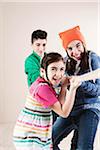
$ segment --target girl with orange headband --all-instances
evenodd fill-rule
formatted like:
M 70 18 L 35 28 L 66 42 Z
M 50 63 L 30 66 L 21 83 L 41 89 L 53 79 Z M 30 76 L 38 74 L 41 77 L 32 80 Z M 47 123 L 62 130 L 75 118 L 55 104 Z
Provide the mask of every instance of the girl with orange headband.
M 69 133 L 73 130 L 74 130 L 74 134 L 72 140 L 71 146 L 71 150 L 93 150 L 93 146 L 96 133 L 99 121 L 100 115 L 100 73 L 98 75 L 99 79 L 92 80 L 82 82 L 82 83 L 77 90 L 75 101 L 73 108 L 69 116 L 66 118 L 59 117 L 56 121 L 53 127 L 53 138 L 54 150 L 60 150 L 58 146 L 58 145 L 63 138 L 68 136 Z M 65 50 L 67 55 L 66 58 L 66 74 L 70 76 L 79 75 L 84 78 L 84 73 L 87 73 L 92 71 L 97 69 L 100 71 L 100 57 L 95 53 L 91 51 L 87 50 L 86 45 L 85 39 L 83 35 L 80 30 L 80 29 L 79 25 L 75 27 L 60 33 L 59 35 L 62 41 L 62 44 Z M 66 150 L 67 150 L 67 144 L 66 146 Z

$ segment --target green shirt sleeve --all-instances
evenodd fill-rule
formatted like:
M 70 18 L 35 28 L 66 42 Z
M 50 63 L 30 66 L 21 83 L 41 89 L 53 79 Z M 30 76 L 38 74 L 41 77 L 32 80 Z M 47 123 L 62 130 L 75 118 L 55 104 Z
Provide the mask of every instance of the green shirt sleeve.
M 36 58 L 32 56 L 28 57 L 25 61 L 25 73 L 27 74 L 27 78 L 28 86 L 30 87 L 33 82 L 40 76 L 40 61 Z

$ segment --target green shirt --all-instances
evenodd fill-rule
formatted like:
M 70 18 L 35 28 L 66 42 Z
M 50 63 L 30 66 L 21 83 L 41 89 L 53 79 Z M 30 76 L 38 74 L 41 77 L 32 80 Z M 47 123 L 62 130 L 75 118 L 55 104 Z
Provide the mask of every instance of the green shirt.
M 40 63 L 41 57 L 33 51 L 33 53 L 26 58 L 25 63 L 25 73 L 27 74 L 27 78 L 28 86 L 30 87 L 33 82 L 40 76 Z

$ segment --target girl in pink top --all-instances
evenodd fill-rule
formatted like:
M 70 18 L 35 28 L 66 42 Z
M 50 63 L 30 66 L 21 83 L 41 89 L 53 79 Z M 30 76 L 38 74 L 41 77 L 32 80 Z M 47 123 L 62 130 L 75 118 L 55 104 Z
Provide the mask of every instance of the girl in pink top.
M 61 87 L 61 93 L 58 98 L 53 87 L 54 86 L 56 86 L 61 82 L 65 72 L 65 64 L 64 60 L 60 54 L 56 53 L 49 53 L 44 56 L 41 62 L 41 68 L 40 73 L 41 71 L 41 77 L 40 77 L 31 85 L 30 90 L 30 95 L 27 96 L 27 99 L 25 105 L 20 114 L 14 129 L 14 135 L 13 133 L 14 139 L 14 143 L 17 150 L 52 150 L 52 137 L 51 139 L 52 133 L 52 110 L 53 110 L 58 114 L 63 117 L 67 117 L 70 112 L 74 102 L 74 99 L 77 87 L 79 86 L 79 82 L 76 82 L 76 80 L 72 82 L 70 80 L 71 85 L 69 91 L 67 92 L 66 99 L 63 105 L 62 106 L 61 101 L 64 101 L 66 92 L 67 79 L 64 80 Z

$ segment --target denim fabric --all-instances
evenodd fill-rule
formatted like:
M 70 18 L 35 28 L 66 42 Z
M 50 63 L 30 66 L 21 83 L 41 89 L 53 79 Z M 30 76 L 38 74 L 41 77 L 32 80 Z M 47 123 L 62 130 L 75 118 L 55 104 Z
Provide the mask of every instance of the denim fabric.
M 63 118 L 59 117 L 54 124 L 53 129 L 53 134 L 54 150 L 59 150 L 58 145 L 62 139 L 68 135 L 72 130 L 75 130 L 74 137 L 73 136 L 71 143 L 72 141 L 71 147 L 75 146 L 75 149 L 70 148 L 72 149 L 70 150 L 91 150 L 93 149 L 93 144 L 96 131 L 98 125 L 98 121 L 100 117 L 100 79 L 96 79 L 95 81 L 92 80 L 84 82 L 81 85 L 77 90 L 75 101 L 73 108 L 68 118 Z M 100 58 L 96 53 L 92 52 L 90 52 L 89 55 L 89 66 L 90 66 L 89 70 L 82 72 L 80 70 L 79 75 L 80 75 L 93 70 L 100 68 Z M 67 144 L 66 146 L 66 150 L 67 150 Z M 77 145 L 77 149 L 76 149 L 76 145 Z
M 73 144 L 77 144 L 77 148 L 75 150 L 93 150 L 93 144 L 97 128 L 99 120 L 98 116 L 95 114 L 97 113 L 95 113 L 90 110 L 86 110 L 76 116 L 69 116 L 69 117 L 65 119 L 66 118 L 59 117 L 55 123 L 54 122 L 53 131 L 53 149 L 56 150 L 60 150 L 60 147 L 59 149 L 58 145 L 62 139 L 68 135 L 71 131 L 75 129 L 76 131 L 77 129 L 76 135 L 78 132 L 78 139 L 75 141 L 78 142 Z M 67 144 L 66 146 L 66 150 L 67 150 Z M 74 150 L 73 147 L 71 150 Z
M 80 110 L 90 109 L 94 109 L 92 110 L 95 111 L 95 114 L 96 112 L 99 117 L 100 115 L 100 79 L 96 79 L 95 81 L 91 80 L 87 81 L 82 83 L 81 85 L 77 90 L 75 101 L 74 107 L 73 108 L 71 112 L 72 117 L 74 115 L 76 114 L 74 113 L 80 112 Z M 89 61 L 90 65 L 89 65 L 90 67 L 88 71 L 87 72 L 94 70 L 97 70 L 95 69 L 100 68 L 100 57 L 96 54 L 93 52 L 91 52 L 89 56 Z M 80 75 L 84 73 L 83 72 L 79 72 Z

